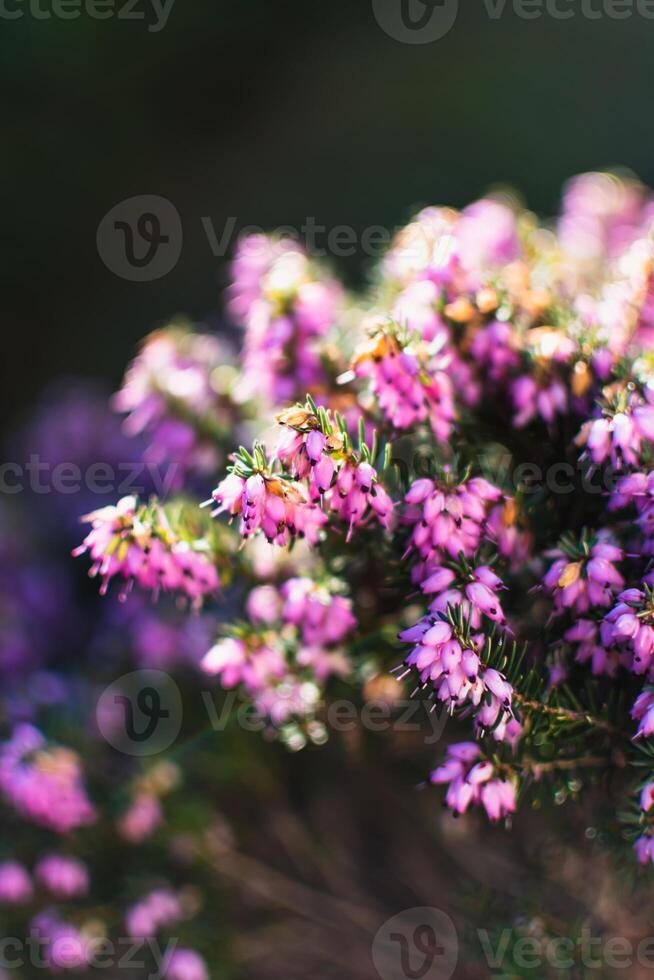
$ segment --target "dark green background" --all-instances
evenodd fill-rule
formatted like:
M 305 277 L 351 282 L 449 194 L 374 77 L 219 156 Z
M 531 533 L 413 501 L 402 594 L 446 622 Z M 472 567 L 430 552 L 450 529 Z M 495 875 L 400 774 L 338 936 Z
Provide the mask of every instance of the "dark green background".
M 49 378 L 64 373 L 102 375 L 115 385 L 141 334 L 179 310 L 198 316 L 217 309 L 225 271 L 211 254 L 199 218 L 208 214 L 218 227 L 231 214 L 242 224 L 299 225 L 308 214 L 323 224 L 394 225 L 408 216 L 413 206 L 425 202 L 462 204 L 498 181 L 513 183 L 535 210 L 552 213 L 564 178 L 583 169 L 623 163 L 654 183 L 651 83 L 654 72 L 654 23 L 635 16 L 628 20 L 520 20 L 509 8 L 500 20 L 489 20 L 482 2 L 465 0 L 453 31 L 437 43 L 414 47 L 393 41 L 378 27 L 368 0 L 177 0 L 165 30 L 149 34 L 145 22 L 78 20 L 0 20 L 5 145 L 1 158 L 4 306 L 6 420 L 27 409 Z M 100 262 L 94 242 L 98 221 L 117 201 L 144 192 L 169 197 L 183 217 L 183 256 L 172 274 L 151 284 L 134 284 L 118 279 Z M 364 273 L 363 263 L 353 260 L 346 271 L 352 279 Z

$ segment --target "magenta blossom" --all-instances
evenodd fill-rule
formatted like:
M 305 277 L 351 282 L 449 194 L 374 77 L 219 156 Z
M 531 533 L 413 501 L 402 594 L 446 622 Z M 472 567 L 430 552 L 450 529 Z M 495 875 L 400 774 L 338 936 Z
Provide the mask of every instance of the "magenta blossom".
M 94 950 L 98 937 L 86 933 L 72 924 L 62 921 L 56 912 L 45 911 L 31 921 L 31 929 L 38 935 L 44 961 L 52 972 L 58 972 L 62 970 L 84 970 L 93 960 Z
M 555 559 L 543 579 L 544 588 L 553 598 L 553 613 L 558 616 L 568 609 L 577 614 L 584 615 L 591 609 L 610 607 L 615 594 L 624 586 L 624 578 L 615 566 L 624 559 L 624 551 L 609 540 L 607 535 L 600 532 L 599 539 L 592 545 L 584 538 L 580 552 L 558 548 L 548 553 L 548 557 Z
M 234 428 L 234 411 L 229 395 L 228 373 L 224 369 L 233 359 L 233 354 L 224 340 L 207 334 L 195 333 L 183 325 L 174 325 L 149 335 L 127 372 L 121 389 L 114 397 L 113 404 L 117 411 L 128 413 L 123 427 L 129 435 L 145 434 L 148 443 L 145 455 L 146 463 L 153 468 L 167 465 L 166 475 L 170 488 L 178 489 L 189 472 L 209 473 L 215 471 L 220 461 L 219 438 Z
M 48 744 L 44 736 L 31 725 L 22 724 L 15 729 L 12 738 L 0 747 L 0 789 L 7 800 L 14 808 L 28 819 L 62 833 L 66 833 L 94 821 L 96 813 L 87 796 L 83 784 L 79 758 L 73 751 Z
M 601 464 L 609 460 L 616 469 L 638 466 L 645 444 L 654 443 L 654 388 L 646 385 L 641 394 L 637 391 L 621 391 L 611 404 L 607 403 L 603 416 L 586 422 L 583 426 L 577 438 L 577 444 L 583 448 L 582 458 L 589 456 L 595 464 Z
M 561 381 L 556 378 L 552 378 L 546 381 L 538 381 L 529 375 L 523 375 L 512 382 L 511 393 L 515 411 L 513 423 L 516 428 L 523 428 L 535 418 L 540 417 L 547 423 L 551 424 L 557 415 L 565 415 L 568 410 L 568 394 L 566 388 Z
M 89 574 L 93 577 L 99 574 L 102 580 L 101 594 L 105 594 L 112 579 L 117 578 L 123 582 L 122 598 L 134 582 L 157 595 L 160 590 L 178 591 L 197 604 L 204 596 L 216 592 L 219 586 L 218 572 L 201 542 L 189 542 L 174 533 L 160 504 L 140 505 L 136 497 L 128 496 L 121 499 L 117 505 L 106 507 L 85 516 L 83 520 L 92 525 L 92 529 L 79 547 L 72 553 L 77 556 L 88 552 L 93 562 Z
M 479 746 L 475 743 L 457 743 L 448 746 L 445 762 L 431 773 L 430 779 L 433 784 L 448 784 L 446 803 L 456 814 L 464 814 L 470 805 L 482 805 L 490 820 L 496 821 L 516 811 L 516 786 L 512 779 L 498 776 L 491 761 L 482 758 Z
M 341 642 L 356 625 L 356 620 L 352 612 L 352 604 L 350 599 L 337 595 L 333 595 L 325 588 L 308 578 L 293 578 L 286 581 L 280 589 L 283 602 L 281 615 L 284 622 L 294 624 L 300 628 L 303 642 L 311 646 L 325 646 Z
M 608 646 L 612 644 L 625 653 L 628 667 L 636 674 L 646 674 L 650 679 L 654 679 L 654 606 L 650 589 L 646 585 L 644 590 L 633 588 L 624 591 L 618 595 L 618 602 L 606 616 L 601 628 L 602 642 Z
M 209 974 L 207 966 L 203 958 L 195 951 L 183 948 L 177 948 L 167 956 L 164 965 L 164 974 L 165 980 L 209 980 Z
M 167 889 L 158 889 L 151 892 L 128 910 L 126 917 L 126 925 L 128 934 L 133 938 L 144 939 L 154 937 L 161 928 L 169 926 L 179 921 L 182 917 L 182 906 L 175 893 Z
M 126 811 L 121 817 L 117 824 L 118 833 L 123 839 L 132 844 L 139 844 L 148 839 L 163 822 L 163 813 L 161 805 L 157 797 L 149 793 L 141 792 L 134 797 Z
M 297 243 L 289 239 L 275 239 L 262 235 L 253 235 L 241 240 L 232 268 L 233 281 L 230 290 L 230 310 L 235 320 L 245 327 L 244 374 L 240 394 L 242 398 L 263 397 L 273 404 L 283 404 L 324 384 L 324 371 L 321 363 L 319 343 L 337 319 L 342 299 L 342 288 L 310 261 Z
M 56 897 L 64 899 L 85 895 L 89 888 L 89 874 L 87 866 L 81 861 L 72 857 L 53 854 L 45 857 L 39 861 L 34 870 L 35 879 Z
M 640 837 L 635 841 L 634 846 L 638 863 L 645 865 L 650 863 L 654 864 L 654 838 L 649 833 Z
M 427 564 L 439 564 L 441 556 L 446 555 L 457 558 L 461 552 L 466 557 L 472 557 L 486 536 L 486 521 L 491 506 L 502 498 L 502 492 L 483 478 L 477 477 L 453 486 L 427 479 L 420 479 L 414 482 L 405 497 L 404 523 L 412 526 L 410 544 Z
M 239 627 L 235 635 L 222 638 L 208 652 L 201 663 L 205 673 L 219 677 L 224 688 L 241 687 L 263 716 L 270 718 L 274 725 L 280 725 L 292 717 L 303 719 L 313 715 L 322 685 L 331 675 L 345 675 L 350 665 L 338 645 L 356 625 L 349 599 L 332 593 L 324 586 L 308 578 L 288 579 L 278 590 L 268 585 L 252 590 L 246 606 L 252 619 L 251 627 Z
M 443 618 L 428 615 L 412 627 L 399 633 L 399 639 L 415 645 L 404 661 L 409 669 L 415 668 L 421 683 L 432 688 L 438 700 L 444 703 L 452 711 L 468 706 L 472 707 L 481 727 L 490 729 L 499 722 L 509 719 L 512 715 L 512 701 L 513 689 L 501 673 L 494 669 L 485 667 L 481 659 L 486 637 L 482 634 L 473 634 L 465 642 L 452 625 Z
M 216 506 L 212 512 L 213 517 L 223 512 L 240 517 L 240 532 L 244 538 L 250 537 L 260 530 L 270 542 L 280 545 L 287 545 L 293 537 L 306 538 L 312 545 L 317 543 L 321 530 L 327 522 L 327 515 L 318 507 L 309 501 L 302 487 L 297 483 L 271 475 L 257 472 L 246 478 L 233 473 L 229 474 L 213 492 L 212 498 Z
M 33 893 L 32 881 L 26 868 L 21 864 L 15 861 L 0 862 L 0 904 L 25 904 L 31 900 Z
M 487 565 L 471 566 L 464 562 L 462 566 L 448 565 L 433 566 L 427 563 L 416 566 L 413 571 L 412 576 L 421 586 L 422 591 L 429 596 L 434 596 L 428 610 L 433 614 L 446 613 L 449 605 L 454 608 L 461 606 L 465 619 L 469 618 L 472 628 L 480 629 L 483 616 L 499 624 L 503 624 L 506 618 L 497 592 L 504 588 L 501 578 Z
M 449 356 L 431 354 L 428 345 L 399 344 L 397 338 L 386 331 L 381 331 L 357 351 L 353 361 L 355 373 L 370 380 L 372 390 L 383 416 L 398 430 L 409 429 L 422 422 L 428 422 L 437 440 L 445 443 L 451 434 L 453 421 L 456 416 L 453 385 L 448 373 Z
M 639 722 L 638 727 L 637 736 L 648 738 L 654 733 L 654 689 L 648 687 L 635 700 L 631 713 L 632 717 Z

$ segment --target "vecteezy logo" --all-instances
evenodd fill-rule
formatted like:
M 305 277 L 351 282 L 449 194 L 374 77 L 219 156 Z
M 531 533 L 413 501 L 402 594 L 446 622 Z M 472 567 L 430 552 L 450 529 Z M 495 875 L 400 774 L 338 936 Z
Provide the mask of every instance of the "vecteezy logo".
M 148 669 L 125 674 L 104 690 L 97 702 L 96 715 L 98 727 L 104 738 L 117 750 L 132 756 L 149 756 L 163 751 L 171 745 L 179 733 L 182 720 L 182 704 L 179 690 L 173 679 L 163 671 Z
M 372 946 L 372 960 L 381 980 L 449 980 L 456 968 L 458 957 L 458 938 L 453 922 L 443 911 L 429 907 L 418 907 L 406 910 L 387 920 L 376 933 Z
M 145 728 L 138 732 L 135 722 L 135 714 L 132 702 L 127 695 L 114 695 L 114 702 L 122 705 L 125 710 L 125 730 L 130 740 L 138 742 L 147 741 L 155 732 L 160 720 L 170 718 L 170 711 L 162 707 L 160 693 L 156 688 L 146 687 L 139 691 L 136 699 L 139 710 L 148 720 Z
M 458 0 L 372 0 L 373 10 L 376 19 L 381 28 L 393 39 L 409 44 L 420 44 L 431 43 L 445 36 L 454 25 L 458 12 Z
M 154 195 L 140 195 L 123 201 L 114 206 L 102 219 L 97 229 L 96 242 L 99 255 L 106 266 L 119 277 L 132 281 L 144 282 L 161 278 L 173 269 L 180 257 L 183 238 L 181 219 L 174 205 L 164 198 Z

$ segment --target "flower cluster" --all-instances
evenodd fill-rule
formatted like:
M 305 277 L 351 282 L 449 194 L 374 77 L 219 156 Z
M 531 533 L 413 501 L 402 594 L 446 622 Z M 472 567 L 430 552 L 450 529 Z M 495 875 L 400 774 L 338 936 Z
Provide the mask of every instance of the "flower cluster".
M 437 343 L 401 341 L 399 331 L 382 326 L 374 331 L 369 341 L 359 348 L 353 359 L 353 367 L 357 376 L 370 379 L 372 392 L 385 419 L 398 430 L 407 430 L 427 420 L 438 442 L 446 442 L 451 432 L 455 413 L 453 385 L 448 372 L 448 358 L 439 359 Z
M 73 554 L 77 556 L 88 552 L 93 562 L 89 574 L 93 577 L 99 574 L 102 580 L 101 593 L 106 592 L 113 577 L 123 581 L 123 597 L 134 583 L 158 595 L 161 590 L 179 592 L 195 603 L 207 595 L 216 592 L 219 586 L 218 574 L 205 542 L 186 539 L 174 531 L 162 506 L 158 503 L 140 504 L 136 496 L 123 497 L 115 506 L 108 506 L 85 516 L 83 520 L 92 525 L 92 529 Z
M 92 922 L 88 929 L 81 929 L 71 923 L 63 921 L 56 912 L 46 911 L 35 917 L 30 924 L 31 931 L 38 936 L 43 954 L 43 960 L 51 972 L 58 973 L 62 970 L 70 970 L 81 971 L 92 962 L 96 942 L 98 938 L 92 931 Z
M 193 950 L 184 948 L 176 948 L 165 959 L 164 967 L 166 980 L 209 980 L 209 975 L 205 961 L 198 953 Z
M 33 893 L 33 884 L 27 869 L 17 861 L 10 860 L 0 863 L 0 904 L 25 904 L 31 900 Z
M 85 495 L 37 507 L 39 493 L 8 496 L 0 509 L 3 569 L 0 579 L 0 801 L 10 829 L 0 865 L 2 915 L 44 936 L 50 970 L 84 969 L 93 938 L 126 922 L 130 936 L 180 938 L 161 966 L 169 980 L 203 980 L 219 971 L 214 933 L 222 870 L 233 876 L 239 862 L 215 860 L 232 846 L 228 821 L 243 769 L 240 760 L 257 745 L 249 732 L 231 725 L 224 738 L 213 736 L 200 694 L 207 675 L 244 698 L 254 728 L 294 749 L 327 741 L 331 699 L 347 687 L 354 703 L 378 700 L 391 712 L 411 690 L 462 731 L 430 778 L 457 815 L 477 806 L 493 821 L 509 819 L 519 805 L 587 796 L 589 822 L 605 838 L 631 798 L 636 861 L 654 865 L 654 255 L 652 195 L 633 179 L 591 173 L 568 185 L 558 223 L 543 225 L 506 193 L 463 208 L 426 207 L 395 238 L 363 293 L 350 295 L 294 241 L 258 235 L 240 241 L 227 294 L 229 313 L 242 329 L 243 355 L 236 359 L 227 340 L 179 323 L 147 337 L 112 404 L 127 416 L 122 433 L 115 413 L 104 426 L 96 401 L 73 391 L 28 432 L 53 468 L 78 450 L 77 462 L 133 460 L 143 444 L 149 469 L 166 466 L 165 500 L 127 495 L 111 506 Z M 157 758 L 117 752 L 111 741 L 126 706 L 97 695 L 133 669 L 171 672 L 182 694 L 184 733 Z M 108 600 L 101 602 L 69 559 L 68 512 L 76 499 L 89 527 L 81 547 Z M 370 759 L 364 723 L 337 748 Z M 216 692 L 225 718 L 235 697 Z M 398 744 L 396 725 L 383 736 Z
M 617 603 L 606 616 L 602 628 L 602 639 L 605 646 L 617 645 L 630 655 L 629 668 L 636 674 L 649 674 L 654 652 L 654 603 L 651 590 L 645 584 L 643 589 L 631 588 L 619 594 Z
M 30 820 L 61 833 L 66 833 L 94 821 L 96 813 L 84 789 L 79 757 L 71 750 L 49 744 L 40 731 L 30 725 L 23 724 L 16 728 L 10 740 L 0 746 L 0 790 L 15 809 Z
M 183 917 L 183 908 L 179 898 L 172 890 L 164 889 L 158 889 L 149 893 L 127 911 L 125 922 L 128 934 L 134 938 L 145 939 L 155 936 L 161 928 L 174 924 Z
M 461 629 L 462 618 L 458 624 L 451 612 L 449 617 L 425 617 L 414 626 L 398 634 L 401 640 L 415 644 L 405 660 L 408 669 L 415 668 L 422 685 L 431 687 L 437 699 L 443 703 L 452 714 L 457 709 L 468 708 L 474 712 L 479 729 L 492 731 L 496 739 L 511 738 L 514 733 L 512 706 L 513 689 L 504 676 L 497 670 L 484 664 L 484 653 L 487 647 L 486 635 L 481 632 L 471 633 L 469 629 Z
M 616 469 L 638 465 L 645 448 L 651 453 L 651 444 L 654 440 L 654 387 L 646 386 L 640 394 L 631 386 L 618 386 L 605 390 L 602 416 L 584 423 L 576 441 L 584 450 L 582 456 L 588 455 L 594 464 L 601 464 L 609 460 Z
M 276 239 L 262 235 L 253 235 L 241 240 L 232 268 L 229 308 L 235 320 L 245 328 L 241 397 L 267 398 L 272 404 L 282 404 L 309 391 L 316 392 L 326 384 L 326 378 L 321 359 L 321 342 L 338 317 L 342 299 L 342 289 L 336 281 L 328 277 L 311 262 L 296 242 L 289 239 Z
M 431 772 L 430 779 L 433 784 L 447 784 L 446 803 L 456 814 L 463 814 L 470 805 L 482 805 L 489 818 L 494 821 L 512 814 L 516 808 L 516 787 L 512 779 L 497 774 L 492 761 L 482 758 L 478 744 L 473 742 L 451 744 L 447 750 L 447 756 L 443 764 Z
M 555 559 L 543 579 L 543 585 L 553 600 L 553 614 L 559 616 L 568 608 L 575 615 L 583 616 L 592 609 L 609 607 L 616 592 L 624 586 L 624 579 L 616 566 L 624 557 L 624 551 L 611 542 L 606 535 L 599 534 L 594 542 L 586 533 L 582 533 L 580 542 L 563 539 L 558 547 L 548 552 L 548 558 Z
M 246 539 L 261 529 L 268 541 L 287 546 L 293 538 L 305 538 L 313 546 L 319 541 L 321 531 L 329 522 L 329 513 L 348 527 L 347 541 L 355 529 L 376 520 L 386 529 L 390 524 L 394 505 L 381 483 L 372 461 L 372 453 L 361 439 L 359 453 L 353 450 L 343 419 L 338 415 L 334 419 L 309 398 L 306 407 L 297 406 L 280 414 L 277 419 L 285 430 L 270 462 L 262 446 L 256 443 L 252 455 L 242 447 L 235 456 L 231 472 L 212 493 L 213 517 L 223 512 L 240 517 L 240 534 Z
M 236 377 L 233 352 L 224 340 L 213 335 L 196 333 L 187 325 L 174 325 L 148 335 L 138 355 L 128 369 L 121 390 L 113 397 L 116 410 L 127 414 L 124 426 L 128 435 L 142 435 L 148 440 L 144 458 L 152 468 L 170 464 L 167 470 L 168 489 L 180 489 L 188 472 L 205 474 L 215 471 L 221 460 L 219 449 L 221 437 L 232 433 L 236 417 L 231 397 L 231 389 Z
M 483 478 L 477 477 L 459 482 L 446 471 L 443 480 L 419 479 L 412 484 L 404 499 L 405 507 L 402 521 L 411 527 L 410 547 L 417 552 L 421 559 L 414 581 L 428 578 L 434 566 L 439 564 L 442 556 L 458 557 L 461 553 L 466 557 L 471 557 L 477 552 L 488 533 L 488 521 L 492 505 L 502 499 L 502 491 Z
M 246 476 L 235 469 L 213 490 L 211 502 L 216 505 L 212 511 L 212 517 L 227 512 L 231 517 L 240 516 L 240 533 L 245 539 L 261 530 L 269 542 L 283 546 L 288 545 L 294 537 L 305 538 L 312 544 L 317 544 L 320 531 L 327 521 L 326 515 L 314 504 L 309 501 L 302 487 L 295 482 L 274 474 L 263 461 L 260 468 Z M 256 456 L 260 447 L 255 447 Z
M 350 668 L 340 645 L 356 626 L 351 600 L 336 593 L 325 586 L 309 578 L 293 578 L 283 583 L 281 587 L 260 586 L 250 591 L 246 608 L 250 622 L 217 642 L 205 656 L 202 666 L 207 673 L 219 677 L 224 688 L 232 688 L 240 685 L 262 715 L 278 726 L 295 717 L 302 719 L 314 715 L 321 685 L 332 675 L 345 675 Z
M 84 895 L 89 891 L 89 874 L 87 866 L 77 858 L 54 854 L 43 857 L 37 864 L 34 870 L 35 879 L 54 896 L 61 899 L 67 899 Z

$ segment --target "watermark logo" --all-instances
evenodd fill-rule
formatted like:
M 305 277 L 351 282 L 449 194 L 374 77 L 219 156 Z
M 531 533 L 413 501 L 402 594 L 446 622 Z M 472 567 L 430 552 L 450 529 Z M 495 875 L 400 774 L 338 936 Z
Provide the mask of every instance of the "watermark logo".
M 75 20 L 84 16 L 97 21 L 112 19 L 123 21 L 146 23 L 149 33 L 158 33 L 166 26 L 175 0 L 117 0 L 0 0 L 0 19 L 13 21 L 28 17 L 36 21 L 41 21 L 54 19 L 66 21 Z
M 441 910 L 430 907 L 416 907 L 404 911 L 388 919 L 380 928 L 374 938 L 372 946 L 372 961 L 381 980 L 448 980 L 453 975 L 458 959 L 458 936 L 452 920 Z
M 146 669 L 125 674 L 106 688 L 98 700 L 96 708 L 96 717 L 99 730 L 108 743 L 124 754 L 135 756 L 149 756 L 165 751 L 176 739 L 180 731 L 183 714 L 182 702 L 178 686 L 165 671 Z
M 380 27 L 393 39 L 408 44 L 423 44 L 432 43 L 444 37 L 453 28 L 458 12 L 459 0 L 372 0 L 374 15 Z
M 482 0 L 483 13 L 492 21 L 498 21 L 507 13 L 522 20 L 533 21 L 546 17 L 556 21 L 567 21 L 578 17 L 590 21 L 605 19 L 621 21 L 636 17 L 650 21 L 654 18 L 654 0 Z M 427 44 L 443 38 L 452 28 L 458 15 L 458 0 L 372 0 L 374 15 L 380 27 L 393 39 L 408 44 Z
M 181 218 L 173 204 L 165 198 L 155 195 L 139 195 L 118 203 L 101 220 L 97 230 L 96 241 L 98 252 L 103 262 L 114 274 L 129 281 L 146 282 L 158 279 L 169 273 L 177 264 L 182 250 L 183 238 Z

